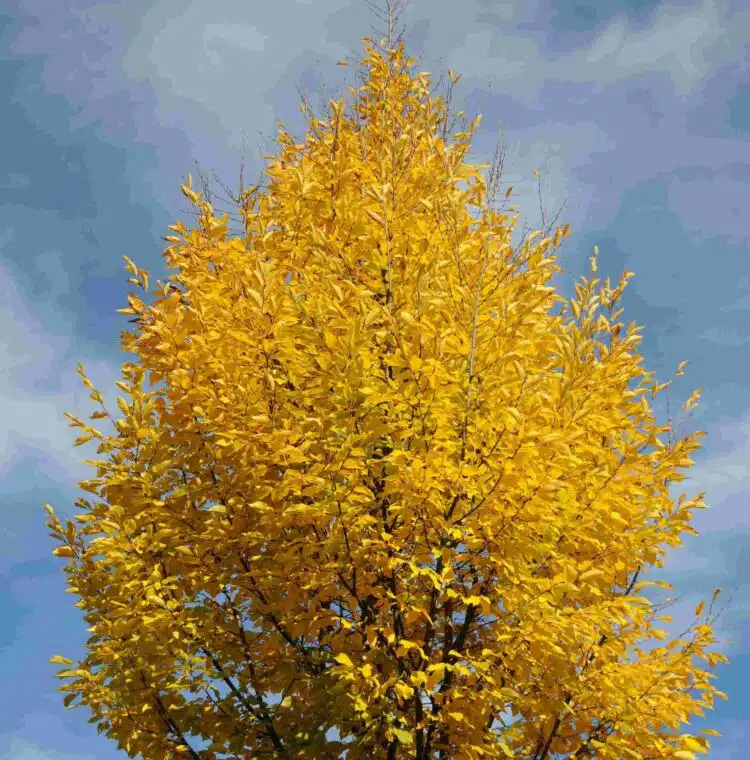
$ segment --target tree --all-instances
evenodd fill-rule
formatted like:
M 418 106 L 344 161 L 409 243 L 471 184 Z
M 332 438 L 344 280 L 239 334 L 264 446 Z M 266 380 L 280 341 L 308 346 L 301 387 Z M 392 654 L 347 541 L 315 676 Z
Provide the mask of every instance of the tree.
M 672 498 L 670 487 L 683 479 L 700 434 L 667 441 L 651 405 L 663 388 L 641 365 L 638 327 L 623 328 L 618 304 L 630 272 L 615 285 L 592 276 L 579 281 L 574 299 L 564 300 L 550 283 L 567 226 L 511 244 L 515 214 L 496 208 L 484 168 L 465 161 L 478 119 L 445 139 L 446 102 L 431 95 L 429 75 L 415 72 L 402 43 L 382 50 L 366 38 L 363 87 L 352 90 L 351 106 L 331 101 L 324 119 L 311 116 L 303 143 L 280 129 L 278 154 L 267 165 L 268 183 L 242 192 L 243 233 L 235 236 L 189 183 L 182 189 L 200 213 L 195 229 L 176 223 L 164 257 L 177 274 L 156 285 L 150 306 L 133 294 L 124 312 L 136 321 L 121 342 L 137 358 L 123 366 L 118 420 L 80 367 L 81 378 L 116 429 L 110 436 L 70 414 L 83 433 L 76 443 L 99 440 L 96 477 L 79 484 L 95 498 L 77 501 L 83 512 L 64 525 L 47 504 L 51 528 L 91 634 L 82 663 L 61 658 L 66 704 L 88 705 L 93 722 L 132 757 L 157 758 L 500 758 L 691 758 L 707 749 L 707 738 L 684 732 L 686 722 L 713 705 L 712 668 L 725 658 L 713 651 L 712 604 L 679 639 L 662 630 L 664 608 L 643 596 L 641 576 L 680 541 L 702 499 Z M 133 282 L 148 293 L 148 275 L 127 259 Z

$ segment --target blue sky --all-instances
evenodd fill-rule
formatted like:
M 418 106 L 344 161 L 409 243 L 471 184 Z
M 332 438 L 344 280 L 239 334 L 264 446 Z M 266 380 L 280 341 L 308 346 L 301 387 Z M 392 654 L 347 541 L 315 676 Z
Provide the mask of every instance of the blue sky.
M 334 62 L 360 53 L 359 40 L 377 23 L 363 0 L 280 0 L 258 4 L 243 0 L 69 0 L 5 0 L 0 7 L 0 401 L 0 672 L 6 687 L 0 695 L 0 760 L 107 760 L 119 755 L 88 723 L 85 710 L 64 711 L 49 656 L 80 654 L 86 634 L 44 526 L 43 502 L 51 502 L 62 517 L 74 513 L 75 482 L 88 474 L 62 412 L 87 414 L 91 409 L 74 370 L 78 361 L 110 399 L 122 359 L 118 343 L 127 284 L 121 257 L 125 253 L 157 277 L 163 276 L 161 234 L 187 211 L 178 187 L 195 162 L 235 185 L 241 154 L 251 172 L 270 148 L 278 119 L 299 131 L 298 85 L 317 98 L 340 92 L 348 72 Z M 624 299 L 626 317 L 646 326 L 643 347 L 647 366 L 668 380 L 681 359 L 689 360 L 686 376 L 673 384 L 673 409 L 698 385 L 704 390 L 700 409 L 686 425 L 709 433 L 686 490 L 706 492 L 711 509 L 696 516 L 701 535 L 671 556 L 665 573 L 685 595 L 684 611 L 718 585 L 733 594 L 720 625 L 731 664 L 720 671 L 719 686 L 731 697 L 712 714 L 710 724 L 723 732 L 710 755 L 718 760 L 746 757 L 750 722 L 750 565 L 750 224 L 747 203 L 750 166 L 750 4 L 720 0 L 663 3 L 634 0 L 461 0 L 412 0 L 403 18 L 411 51 L 420 55 L 419 69 L 437 73 L 449 66 L 464 75 L 456 90 L 457 105 L 485 116 L 474 146 L 476 160 L 487 161 L 501 135 L 507 147 L 507 175 L 524 217 L 533 225 L 539 218 L 532 168 L 542 169 L 548 209 L 568 203 L 563 215 L 573 233 L 561 251 L 564 279 L 582 274 L 594 243 L 600 247 L 600 270 L 616 279 L 624 267 L 637 273 Z

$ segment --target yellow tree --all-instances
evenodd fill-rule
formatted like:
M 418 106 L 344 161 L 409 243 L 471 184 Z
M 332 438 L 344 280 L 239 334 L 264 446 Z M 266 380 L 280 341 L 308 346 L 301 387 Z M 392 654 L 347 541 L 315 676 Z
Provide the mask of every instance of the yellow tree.
M 709 608 L 677 639 L 664 632 L 665 610 L 642 595 L 641 573 L 661 563 L 666 549 L 679 544 L 702 500 L 669 495 L 698 445 L 696 434 L 675 441 L 653 412 L 652 399 L 663 389 L 641 365 L 637 327 L 623 328 L 618 302 L 630 272 L 615 286 L 590 274 L 565 301 L 550 283 L 557 268 L 554 251 L 568 227 L 511 244 L 515 215 L 494 206 L 484 167 L 466 159 L 477 119 L 456 135 L 446 135 L 447 108 L 399 45 L 383 50 L 365 39 L 364 84 L 309 123 L 302 143 L 281 129 L 266 183 L 241 195 L 244 232 L 236 235 L 189 184 L 182 189 L 200 214 L 194 229 L 176 224 L 164 256 L 176 273 L 152 290 L 149 304 L 132 294 L 125 312 L 137 322 L 122 343 L 137 358 L 123 367 L 117 419 L 80 367 L 82 379 L 117 431 L 107 434 L 71 415 L 82 442 L 99 440 L 96 477 L 82 482 L 81 514 L 65 524 L 47 507 L 71 588 L 90 626 L 86 657 L 76 664 L 58 655 L 66 704 L 88 705 L 98 726 L 132 757 L 157 758 L 525 758 L 694 758 L 709 742 L 685 729 L 717 696 L 710 671 L 717 663 Z M 127 259 L 134 283 L 149 293 L 148 275 Z

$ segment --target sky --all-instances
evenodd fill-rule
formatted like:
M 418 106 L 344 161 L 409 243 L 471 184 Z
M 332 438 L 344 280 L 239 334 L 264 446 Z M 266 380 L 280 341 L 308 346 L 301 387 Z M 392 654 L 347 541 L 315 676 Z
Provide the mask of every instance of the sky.
M 64 411 L 86 416 L 94 409 L 74 370 L 79 361 L 109 400 L 124 357 L 118 347 L 128 284 L 121 255 L 127 255 L 156 279 L 165 275 L 161 254 L 168 225 L 189 217 L 178 186 L 197 165 L 236 187 L 240 160 L 257 173 L 261 154 L 270 152 L 278 121 L 300 135 L 299 90 L 308 90 L 314 104 L 343 93 L 350 70 L 335 65 L 340 58 L 359 59 L 362 38 L 381 26 L 364 0 L 211 0 L 2 1 L 0 8 L 0 546 L 0 721 L 0 760 L 110 760 L 123 756 L 89 724 L 86 710 L 64 710 L 49 656 L 81 656 L 87 629 L 65 588 L 62 561 L 52 557 L 42 504 L 49 501 L 63 519 L 75 513 L 76 482 L 90 474 L 80 460 L 94 452 L 74 448 Z M 402 17 L 408 51 L 419 56 L 418 70 L 462 73 L 453 101 L 470 115 L 484 114 L 472 157 L 487 163 L 500 139 L 507 148 L 506 176 L 524 218 L 533 226 L 539 217 L 533 168 L 541 170 L 544 207 L 553 211 L 566 204 L 560 220 L 570 222 L 571 234 L 561 250 L 561 290 L 584 273 L 593 246 L 598 244 L 600 273 L 617 279 L 624 268 L 636 273 L 623 300 L 626 318 L 644 326 L 644 363 L 666 381 L 684 358 L 689 366 L 669 392 L 674 411 L 697 386 L 702 389 L 701 405 L 684 427 L 708 432 L 684 491 L 705 493 L 710 508 L 695 517 L 699 534 L 670 556 L 663 574 L 683 595 L 683 612 L 720 585 L 727 601 L 719 628 L 730 664 L 719 669 L 718 687 L 728 694 L 706 722 L 724 734 L 713 741 L 712 760 L 744 759 L 750 728 L 750 563 L 750 209 L 750 2 L 657 2 L 637 0 L 411 0 Z

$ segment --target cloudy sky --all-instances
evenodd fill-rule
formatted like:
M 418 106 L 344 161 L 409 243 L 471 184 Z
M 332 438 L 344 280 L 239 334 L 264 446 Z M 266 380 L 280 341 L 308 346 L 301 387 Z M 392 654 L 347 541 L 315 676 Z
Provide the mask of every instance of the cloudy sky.
M 338 59 L 359 56 L 361 38 L 379 24 L 364 0 L 106 0 L 4 0 L 0 5 L 0 433 L 0 668 L 0 760 L 107 760 L 119 755 L 88 723 L 85 710 L 64 711 L 48 657 L 80 654 L 86 633 L 46 534 L 42 502 L 51 502 L 62 517 L 74 513 L 75 482 L 88 474 L 62 412 L 91 412 L 74 369 L 82 361 L 101 390 L 110 392 L 123 356 L 117 348 L 127 285 L 121 257 L 125 253 L 157 277 L 163 276 L 161 234 L 187 210 L 177 187 L 196 162 L 234 185 L 242 155 L 251 171 L 272 145 L 276 121 L 300 129 L 299 88 L 319 99 L 342 91 L 349 70 L 334 65 Z M 725 734 L 714 742 L 713 759 L 745 758 L 750 726 L 750 482 L 750 208 L 750 7 L 746 1 L 555 0 L 413 0 L 402 19 L 410 51 L 420 56 L 419 69 L 439 73 L 449 66 L 464 75 L 455 92 L 458 105 L 485 117 L 474 145 L 476 160 L 487 161 L 501 135 L 507 148 L 507 181 L 515 186 L 523 215 L 532 225 L 538 214 L 532 169 L 542 169 L 547 209 L 567 203 L 563 216 L 574 231 L 562 252 L 563 290 L 581 273 L 594 243 L 600 247 L 600 270 L 616 279 L 625 267 L 637 273 L 625 297 L 626 317 L 645 325 L 645 363 L 667 380 L 683 358 L 691 363 L 671 394 L 675 410 L 696 386 L 704 390 L 701 408 L 686 425 L 709 433 L 687 488 L 706 492 L 711 508 L 696 518 L 701 535 L 672 557 L 666 571 L 690 605 L 719 585 L 732 597 L 720 624 L 731 664 L 720 671 L 719 686 L 731 697 L 712 714 L 711 724 Z

